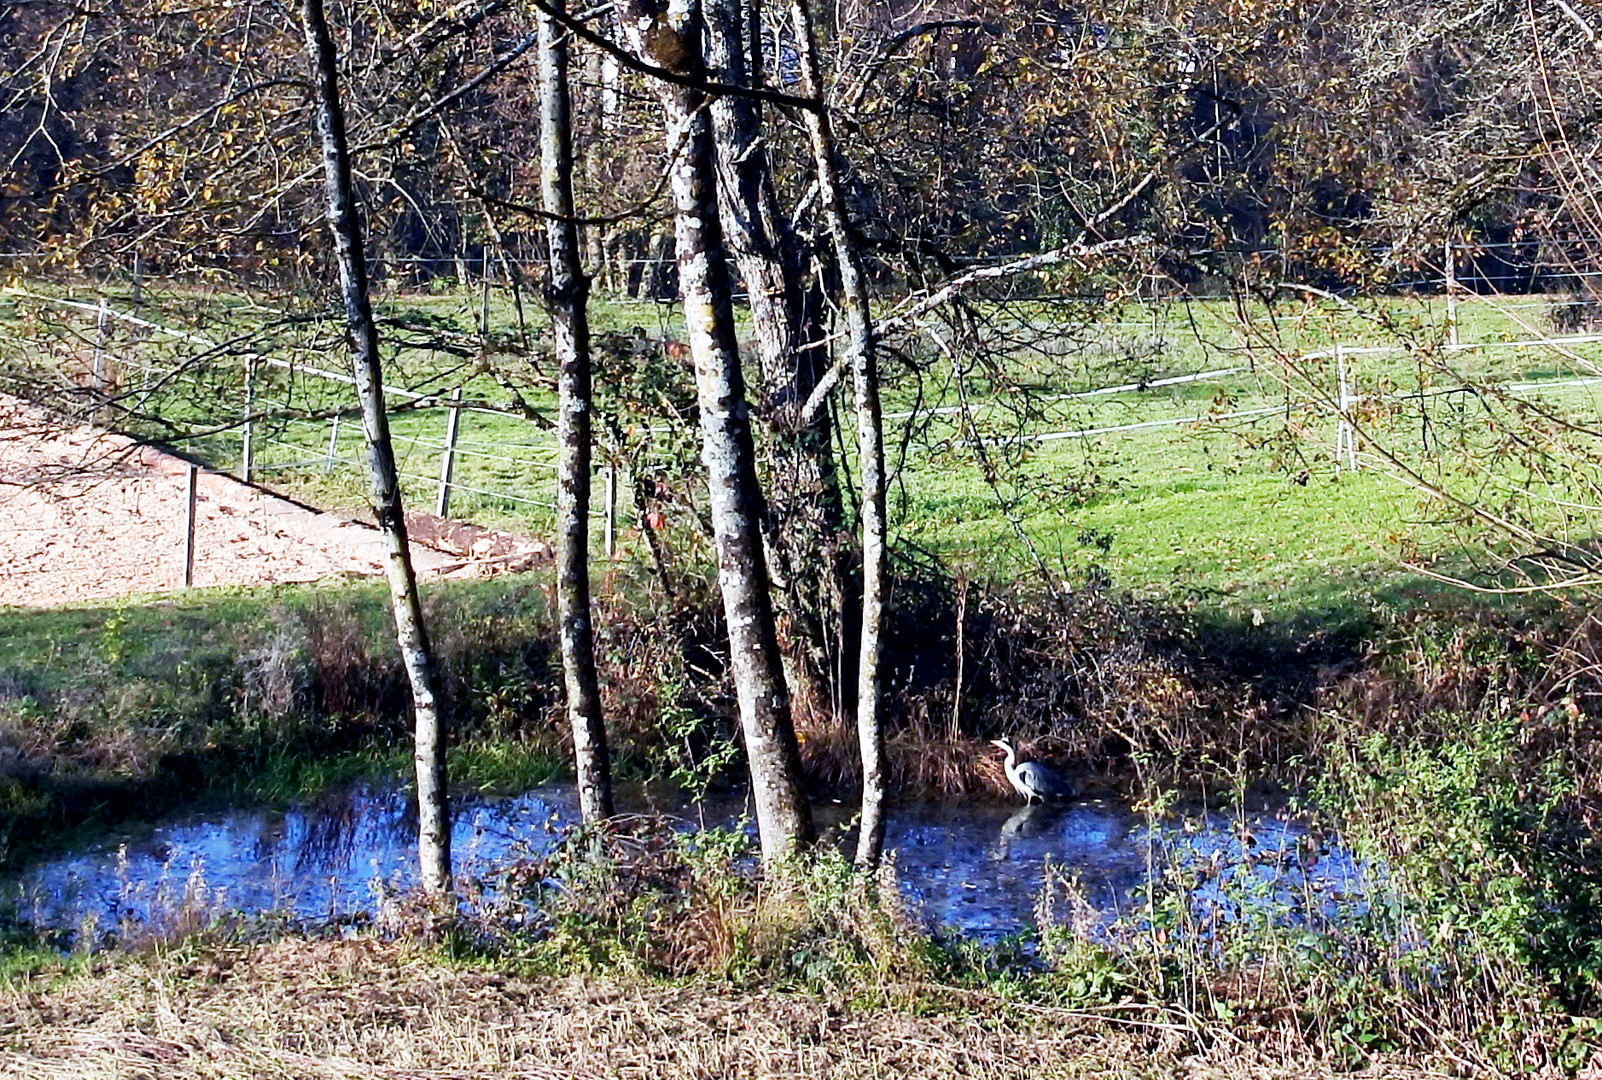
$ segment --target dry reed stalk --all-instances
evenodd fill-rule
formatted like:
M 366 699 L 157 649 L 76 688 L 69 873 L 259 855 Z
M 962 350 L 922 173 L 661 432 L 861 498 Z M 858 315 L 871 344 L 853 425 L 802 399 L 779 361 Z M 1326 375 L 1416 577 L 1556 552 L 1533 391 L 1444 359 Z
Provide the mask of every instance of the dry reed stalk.
M 989 993 L 935 989 L 918 1014 L 771 992 L 744 992 L 707 984 L 656 985 L 627 980 L 533 979 L 459 968 L 399 945 L 364 939 L 333 941 L 284 940 L 260 946 L 193 946 L 105 963 L 87 977 L 0 987 L 0 1075 L 23 1080 L 250 1078 L 437 1080 L 492 1076 L 528 1080 L 567 1077 L 721 1078 L 726 1077 L 975 1077 L 981 1080 L 1032 1080 L 1056 1076 L 1237 1078 L 1330 1076 L 1330 1069 L 1316 1062 L 1287 1060 L 1237 1044 L 1211 1052 L 1182 1027 L 1154 1015 L 1119 1017 L 1017 1005 Z M 1399 1066 L 1384 1073 L 1401 1079 L 1431 1074 Z
M 1012 799 L 1013 791 L 1005 777 L 1000 756 L 986 740 L 967 740 L 951 743 L 913 729 L 900 731 L 892 735 L 887 748 L 890 763 L 893 788 L 902 792 L 957 794 L 981 794 L 1001 799 Z

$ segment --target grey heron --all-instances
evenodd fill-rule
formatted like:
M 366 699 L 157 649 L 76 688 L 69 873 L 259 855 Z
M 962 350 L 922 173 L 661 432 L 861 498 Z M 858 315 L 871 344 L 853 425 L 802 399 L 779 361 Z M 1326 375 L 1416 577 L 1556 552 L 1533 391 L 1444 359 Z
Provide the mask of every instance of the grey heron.
M 992 740 L 992 744 L 1005 751 L 1004 773 L 1012 786 L 1029 801 L 1074 798 L 1076 791 L 1072 784 L 1054 770 L 1040 762 L 1030 761 L 1018 761 L 1016 752 L 1007 739 Z

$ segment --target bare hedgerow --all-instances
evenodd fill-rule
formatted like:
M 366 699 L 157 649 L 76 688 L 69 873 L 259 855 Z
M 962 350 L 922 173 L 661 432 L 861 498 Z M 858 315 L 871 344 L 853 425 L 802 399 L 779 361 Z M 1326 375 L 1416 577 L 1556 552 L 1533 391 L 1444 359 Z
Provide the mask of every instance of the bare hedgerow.
M 488 738 L 525 740 L 533 736 L 544 737 L 549 727 L 548 715 L 560 692 L 559 658 L 555 650 L 555 632 L 549 617 L 550 602 L 540 585 L 506 586 L 469 604 L 440 590 L 426 596 L 423 607 L 435 650 L 440 660 L 447 704 L 458 732 L 469 729 Z
M 301 616 L 307 628 L 307 654 L 314 677 L 314 710 L 317 715 L 345 719 L 404 718 L 407 689 L 400 661 L 391 650 L 375 655 L 369 647 L 374 635 L 363 623 L 363 609 L 344 598 L 333 601 L 321 601 L 305 607 Z
M 1143 601 L 1112 589 L 1093 585 L 1068 590 L 972 585 L 963 606 L 959 639 L 957 611 L 944 582 L 899 582 L 898 609 L 890 638 L 896 720 L 891 759 L 900 785 L 915 790 L 1007 790 L 985 740 L 1002 735 L 1026 740 L 1039 755 L 1073 760 L 1092 770 L 1121 771 L 1138 762 L 1157 779 L 1222 777 L 1242 769 L 1278 769 L 1305 752 L 1312 727 L 1306 714 L 1327 668 L 1336 664 L 1347 644 L 1330 635 L 1237 624 L 1206 624 L 1184 607 Z

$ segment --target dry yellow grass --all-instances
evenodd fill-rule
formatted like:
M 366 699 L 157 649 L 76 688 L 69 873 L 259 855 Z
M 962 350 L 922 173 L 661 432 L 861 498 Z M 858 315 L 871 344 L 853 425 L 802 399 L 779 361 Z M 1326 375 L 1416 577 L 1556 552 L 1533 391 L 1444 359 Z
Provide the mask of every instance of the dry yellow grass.
M 936 1012 L 857 1007 L 805 996 L 593 979 L 530 979 L 455 967 L 407 948 L 364 939 L 328 943 L 286 939 L 269 945 L 195 949 L 118 960 L 63 983 L 37 981 L 0 989 L 0 1075 L 17 1080 L 120 1078 L 382 1078 L 386 1080 L 451 1080 L 468 1077 L 551 1078 L 734 1078 L 975 1077 L 993 1080 L 1052 1077 L 1157 1078 L 1255 1078 L 1328 1075 L 1327 1070 L 1235 1045 L 1199 1055 L 1179 1030 L 1166 1024 L 1116 1025 L 1067 1011 L 1014 1006 L 988 995 L 961 994 Z M 1387 1068 L 1386 1077 L 1430 1075 Z

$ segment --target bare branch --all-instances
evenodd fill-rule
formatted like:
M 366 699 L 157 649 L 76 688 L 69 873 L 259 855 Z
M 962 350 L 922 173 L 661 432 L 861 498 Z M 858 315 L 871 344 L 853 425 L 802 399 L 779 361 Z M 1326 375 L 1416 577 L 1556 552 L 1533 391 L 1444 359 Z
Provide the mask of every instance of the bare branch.
M 533 6 L 569 32 L 613 57 L 624 67 L 662 81 L 713 96 L 735 96 L 817 112 L 823 107 L 816 98 L 802 97 L 762 87 L 745 87 L 709 80 L 650 63 L 613 42 L 547 0 L 530 0 Z

